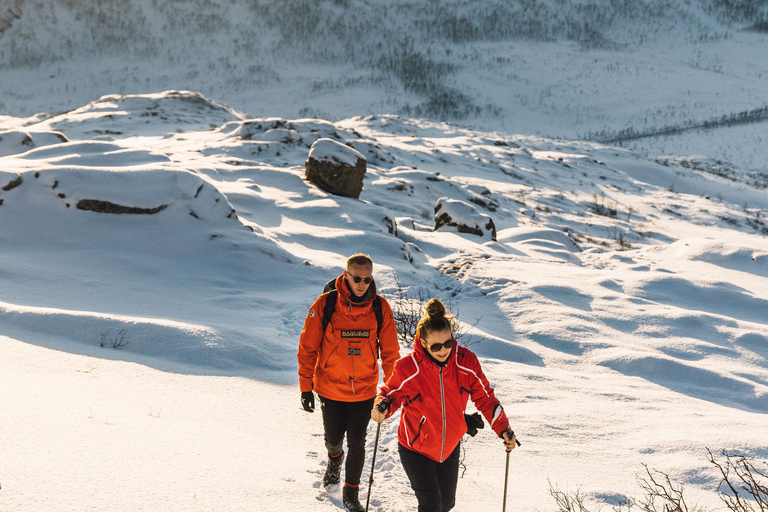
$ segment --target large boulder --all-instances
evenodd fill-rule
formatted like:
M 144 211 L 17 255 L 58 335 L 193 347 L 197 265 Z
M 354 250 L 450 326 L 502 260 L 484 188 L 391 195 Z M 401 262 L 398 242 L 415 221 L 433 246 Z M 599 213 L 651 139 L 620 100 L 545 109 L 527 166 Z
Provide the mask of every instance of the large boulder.
M 435 230 L 442 229 L 457 231 L 460 233 L 467 233 L 483 237 L 496 241 L 496 229 L 492 218 L 485 214 L 481 213 L 473 206 L 465 202 L 444 197 L 437 200 L 434 210 L 435 226 Z
M 334 140 L 326 138 L 320 138 L 312 145 L 306 163 L 306 178 L 328 193 L 358 199 L 363 187 L 363 179 L 366 172 L 366 159 L 361 153 L 349 147 Z

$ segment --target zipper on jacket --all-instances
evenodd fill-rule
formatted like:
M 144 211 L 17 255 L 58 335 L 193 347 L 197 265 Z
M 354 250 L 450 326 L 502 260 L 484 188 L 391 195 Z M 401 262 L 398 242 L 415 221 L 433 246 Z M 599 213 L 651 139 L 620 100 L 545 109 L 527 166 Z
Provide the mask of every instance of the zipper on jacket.
M 440 381 L 441 393 L 442 415 L 443 426 L 442 431 L 442 442 L 440 460 L 441 464 L 444 460 L 445 437 L 446 423 L 445 398 L 443 380 L 443 367 L 440 367 Z
M 420 393 L 418 394 L 412 398 L 410 398 L 407 402 L 403 403 L 403 406 L 401 407 L 406 407 L 416 400 L 421 398 Z
M 420 419 L 418 430 L 415 437 L 413 439 L 410 443 L 410 446 L 413 447 L 416 441 L 419 437 L 422 429 L 422 427 L 426 420 L 426 416 L 422 416 L 421 421 Z M 426 440 L 426 436 L 425 434 L 425 438 Z
M 355 394 L 354 380 L 355 376 L 354 365 L 354 356 L 351 350 L 349 353 L 351 361 L 352 375 L 349 379 L 351 385 L 352 393 Z

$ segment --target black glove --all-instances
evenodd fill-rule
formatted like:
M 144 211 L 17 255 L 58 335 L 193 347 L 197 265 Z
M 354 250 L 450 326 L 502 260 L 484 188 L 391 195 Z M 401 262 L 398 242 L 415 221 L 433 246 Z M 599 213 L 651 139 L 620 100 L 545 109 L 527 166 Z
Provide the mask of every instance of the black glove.
M 314 395 L 313 391 L 301 392 L 301 403 L 305 411 L 310 412 L 314 412 L 315 406 L 315 402 Z
M 379 411 L 384 414 L 386 414 L 389 408 L 390 404 L 390 399 L 386 398 L 383 399 L 383 400 L 379 402 L 376 406 Z
M 483 429 L 485 425 L 482 418 L 480 414 L 476 412 L 471 415 L 464 414 L 466 424 L 467 428 L 467 432 L 472 438 L 476 435 L 479 429 Z

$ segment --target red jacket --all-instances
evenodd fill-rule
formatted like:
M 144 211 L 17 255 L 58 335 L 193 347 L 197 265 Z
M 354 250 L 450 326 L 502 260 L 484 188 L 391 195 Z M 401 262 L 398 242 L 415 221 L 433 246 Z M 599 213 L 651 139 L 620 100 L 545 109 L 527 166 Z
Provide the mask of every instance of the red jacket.
M 298 357 L 300 388 L 302 392 L 314 390 L 323 397 L 333 400 L 349 402 L 363 401 L 375 397 L 379 380 L 379 351 L 385 380 L 390 378 L 399 355 L 399 345 L 391 308 L 385 299 L 381 297 L 382 315 L 383 319 L 377 348 L 377 322 L 372 306 L 372 300 L 375 295 L 375 281 L 371 285 L 373 293 L 371 300 L 355 303 L 350 300 L 350 293 L 342 275 L 336 279 L 337 301 L 334 313 L 325 331 L 321 330 L 323 312 L 328 293 L 319 296 L 310 309 L 301 334 L 297 356 Z
M 510 427 L 507 417 L 482 371 L 476 355 L 467 348 L 456 345 L 443 367 L 426 355 L 418 337 L 414 342 L 415 349 L 413 353 L 397 361 L 394 374 L 382 388 L 380 395 L 391 400 L 387 416 L 391 416 L 399 407 L 403 406 L 398 433 L 398 440 L 403 446 L 442 463 L 454 450 L 467 430 L 464 414 L 468 400 L 471 398 L 478 410 L 482 412 L 492 428 L 499 436 Z

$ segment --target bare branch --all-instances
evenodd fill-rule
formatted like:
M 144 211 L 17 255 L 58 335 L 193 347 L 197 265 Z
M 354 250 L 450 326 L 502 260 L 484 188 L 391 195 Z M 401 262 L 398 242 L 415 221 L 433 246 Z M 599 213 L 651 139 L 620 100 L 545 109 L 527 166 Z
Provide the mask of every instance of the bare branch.
M 724 463 L 717 461 L 711 451 L 707 448 L 709 462 L 715 466 L 721 475 L 721 480 L 717 488 L 721 499 L 728 509 L 737 512 L 768 512 L 768 471 L 758 469 L 751 458 L 724 450 L 720 453 L 726 458 Z

